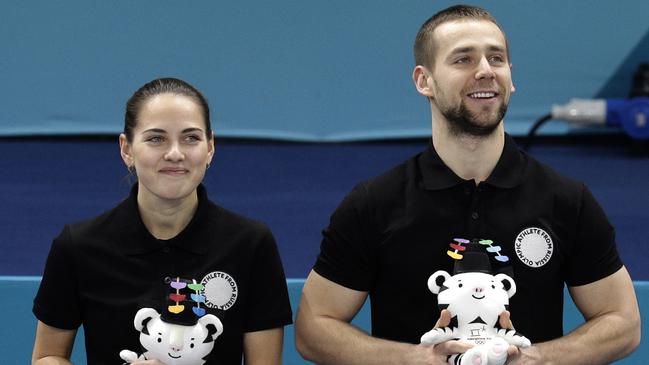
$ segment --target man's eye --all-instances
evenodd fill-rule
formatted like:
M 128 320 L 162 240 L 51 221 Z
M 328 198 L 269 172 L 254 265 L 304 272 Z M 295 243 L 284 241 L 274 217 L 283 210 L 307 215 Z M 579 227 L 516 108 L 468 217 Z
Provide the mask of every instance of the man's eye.
M 504 58 L 501 56 L 491 56 L 489 59 L 490 63 L 495 64 L 505 63 L 504 62 Z
M 470 58 L 468 57 L 463 57 L 458 59 L 454 62 L 457 64 L 465 64 L 470 62 Z

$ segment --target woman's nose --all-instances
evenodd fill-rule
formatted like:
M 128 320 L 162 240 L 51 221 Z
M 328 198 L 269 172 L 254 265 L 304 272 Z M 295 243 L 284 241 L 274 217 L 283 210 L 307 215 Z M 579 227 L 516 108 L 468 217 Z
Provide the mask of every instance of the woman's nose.
M 184 154 L 181 149 L 178 143 L 172 143 L 169 149 L 166 153 L 164 157 L 168 160 L 173 161 L 180 161 L 184 159 Z

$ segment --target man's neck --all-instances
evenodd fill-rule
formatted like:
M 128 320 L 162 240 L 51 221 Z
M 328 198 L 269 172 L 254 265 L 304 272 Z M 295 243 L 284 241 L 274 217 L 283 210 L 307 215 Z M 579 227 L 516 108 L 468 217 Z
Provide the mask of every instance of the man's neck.
M 475 180 L 476 184 L 486 180 L 490 176 L 498 161 L 502 153 L 504 146 L 504 128 L 502 122 L 491 135 L 477 137 L 464 135 L 454 135 L 444 128 L 436 128 L 433 124 L 433 146 L 443 162 L 457 175 L 463 179 L 468 180 Z

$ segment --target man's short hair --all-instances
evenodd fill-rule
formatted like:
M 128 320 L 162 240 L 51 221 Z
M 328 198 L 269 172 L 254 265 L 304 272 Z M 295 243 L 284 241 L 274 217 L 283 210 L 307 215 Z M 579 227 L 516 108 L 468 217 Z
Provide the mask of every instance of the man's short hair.
M 434 63 L 435 46 L 433 40 L 433 34 L 435 29 L 440 25 L 447 22 L 459 20 L 483 20 L 492 22 L 504 33 L 501 27 L 493 16 L 486 10 L 477 6 L 463 5 L 455 5 L 438 12 L 429 18 L 421 27 L 416 37 L 414 45 L 414 52 L 415 64 L 427 67 L 431 67 Z M 509 53 L 508 47 L 507 52 Z

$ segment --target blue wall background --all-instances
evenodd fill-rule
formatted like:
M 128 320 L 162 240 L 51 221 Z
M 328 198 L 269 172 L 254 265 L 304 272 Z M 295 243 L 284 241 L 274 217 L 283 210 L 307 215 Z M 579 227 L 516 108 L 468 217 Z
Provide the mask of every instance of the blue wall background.
M 0 90 L 0 135 L 83 134 L 117 134 L 122 128 L 123 102 L 143 83 L 159 76 L 176 76 L 192 82 L 207 95 L 214 110 L 215 130 L 219 136 L 275 138 L 293 140 L 328 141 L 429 136 L 431 130 L 427 102 L 417 94 L 410 79 L 412 67 L 411 44 L 420 25 L 434 12 L 454 3 L 450 1 L 411 0 L 405 1 L 338 0 L 324 1 L 285 0 L 275 1 L 168 1 L 162 0 L 110 1 L 87 0 L 45 1 L 27 0 L 0 2 L 0 71 L 3 86 Z M 640 61 L 649 62 L 649 2 L 645 0 L 612 1 L 506 0 L 498 1 L 472 1 L 491 10 L 508 34 L 514 67 L 514 79 L 518 89 L 512 101 L 506 124 L 511 135 L 525 134 L 534 120 L 549 112 L 553 103 L 566 103 L 570 97 L 626 97 L 629 91 L 632 74 Z M 542 129 L 546 133 L 569 133 L 568 126 L 555 121 Z

